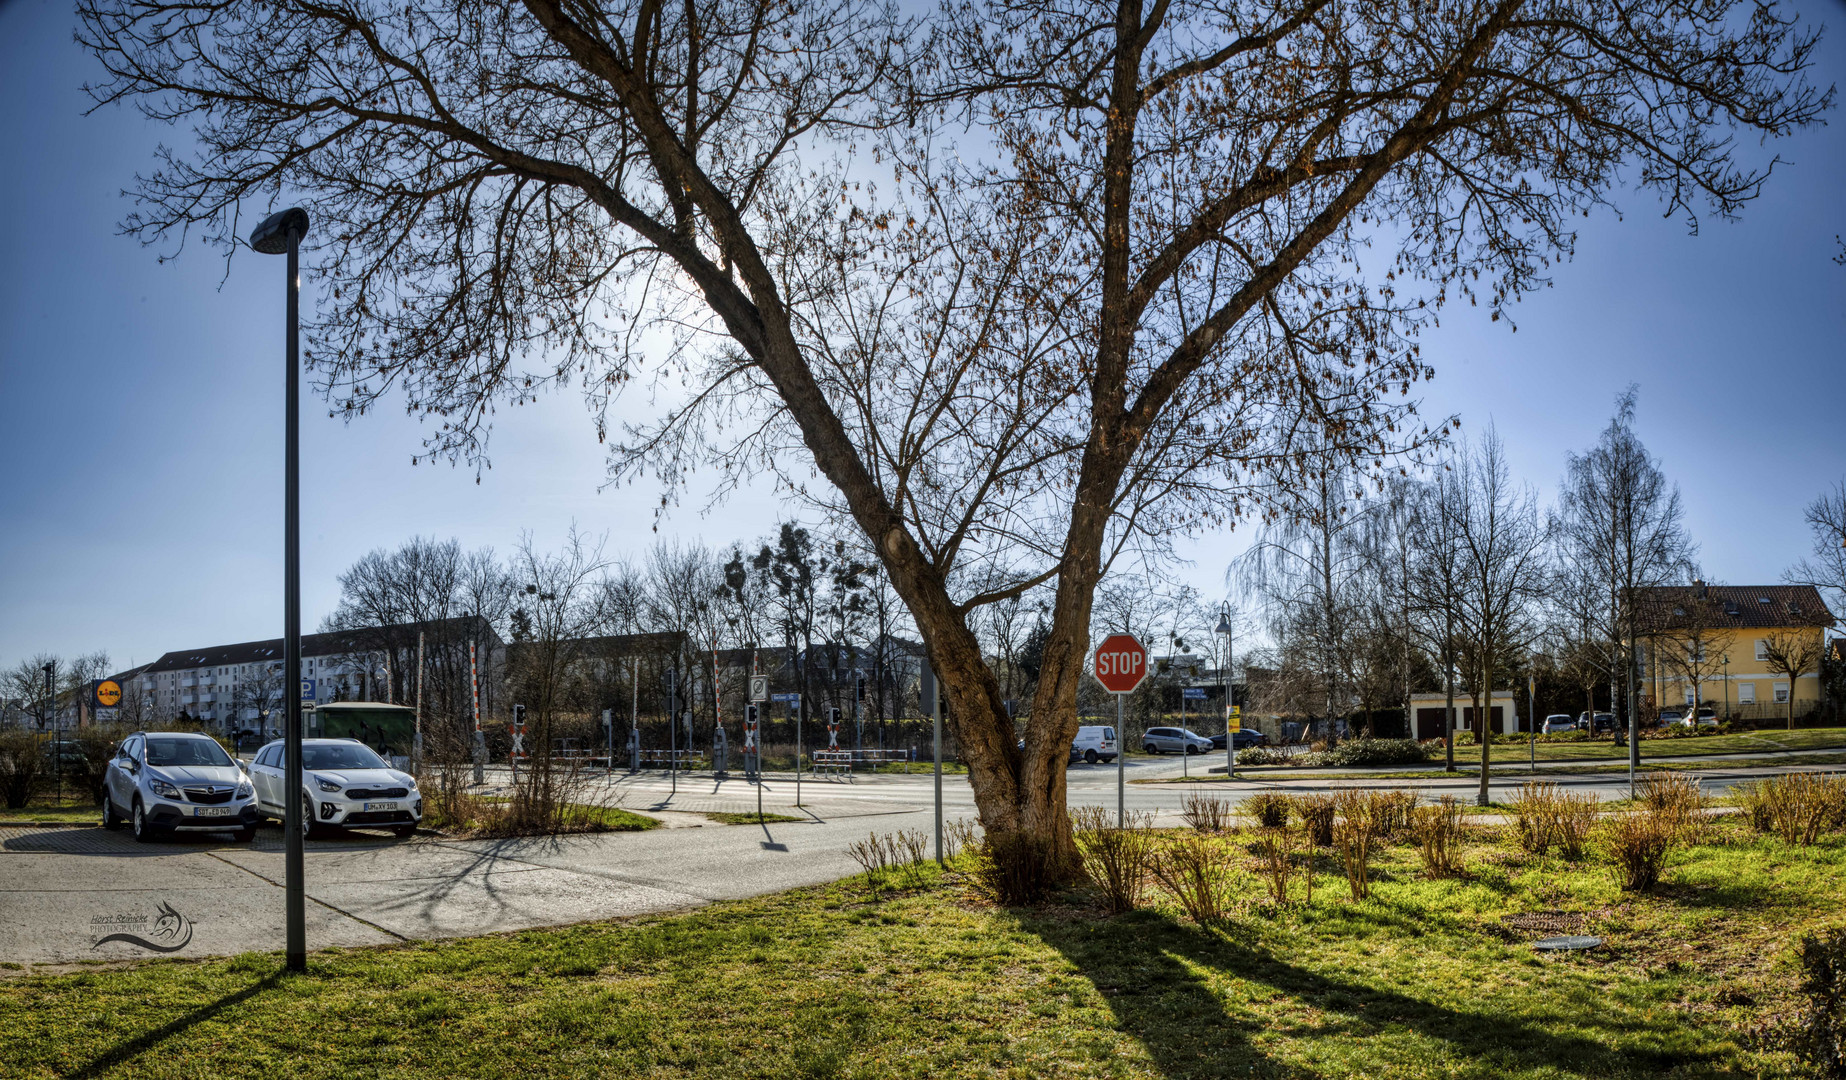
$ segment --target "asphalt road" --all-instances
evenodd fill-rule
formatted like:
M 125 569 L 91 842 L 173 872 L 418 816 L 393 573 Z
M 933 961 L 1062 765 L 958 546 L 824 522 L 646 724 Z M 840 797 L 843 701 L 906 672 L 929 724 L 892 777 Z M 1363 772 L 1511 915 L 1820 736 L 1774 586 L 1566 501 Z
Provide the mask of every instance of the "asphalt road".
M 308 938 L 311 949 L 477 934 L 664 911 L 832 880 L 857 871 L 845 847 L 868 833 L 932 828 L 932 780 L 928 775 L 862 776 L 853 781 L 806 779 L 798 808 L 791 778 L 773 778 L 763 786 L 764 810 L 803 817 L 797 824 L 691 827 L 700 811 L 749 811 L 756 806 L 756 789 L 742 780 L 682 777 L 675 790 L 665 777 L 646 775 L 597 781 L 588 798 L 662 816 L 672 826 L 644 833 L 473 842 L 424 836 L 401 842 L 379 833 L 307 844 Z M 279 828 L 264 828 L 252 844 L 235 844 L 227 834 L 183 837 L 145 846 L 99 827 L 0 827 L 0 961 L 49 964 L 158 955 L 203 955 L 279 949 L 282 941 L 282 840 Z M 1125 807 L 1175 823 L 1187 793 L 1202 789 L 1236 801 L 1259 790 L 1313 791 L 1358 786 L 1473 795 L 1475 779 L 1437 775 L 1411 781 L 1215 781 L 1205 785 L 1126 783 Z M 1077 766 L 1069 774 L 1070 804 L 1114 807 L 1118 794 L 1114 765 Z M 1163 778 L 1209 767 L 1206 759 L 1129 759 L 1126 779 Z M 976 817 L 965 777 L 944 777 L 944 818 Z M 1609 800 L 1628 794 L 1624 776 L 1559 777 L 1560 782 Z M 1711 794 L 1768 769 L 1726 766 L 1698 775 Z M 1493 791 L 1506 791 L 1527 778 L 1495 775 Z

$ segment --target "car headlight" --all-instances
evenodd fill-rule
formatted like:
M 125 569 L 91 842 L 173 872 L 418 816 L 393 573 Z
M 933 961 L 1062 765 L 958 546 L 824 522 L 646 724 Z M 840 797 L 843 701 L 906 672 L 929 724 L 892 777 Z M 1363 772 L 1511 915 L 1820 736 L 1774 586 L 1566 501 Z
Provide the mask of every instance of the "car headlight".
M 239 785 L 236 792 L 236 798 L 241 799 L 252 797 L 254 791 L 253 787 L 248 780 L 244 780 Z
M 150 777 L 149 786 L 154 793 L 166 798 L 178 800 L 184 798 L 181 790 L 175 785 L 160 777 Z
M 317 785 L 321 791 L 336 793 L 341 791 L 341 784 L 316 775 L 315 780 Z

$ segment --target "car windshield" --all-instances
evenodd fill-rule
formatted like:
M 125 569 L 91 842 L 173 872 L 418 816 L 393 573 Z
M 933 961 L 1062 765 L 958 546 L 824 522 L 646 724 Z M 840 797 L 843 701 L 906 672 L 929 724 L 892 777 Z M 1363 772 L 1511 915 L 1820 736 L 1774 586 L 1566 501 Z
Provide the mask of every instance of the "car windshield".
M 368 747 L 358 743 L 310 744 L 303 747 L 304 768 L 333 770 L 346 769 L 382 769 L 388 767 L 384 761 Z
M 146 739 L 146 763 L 151 766 L 203 766 L 230 767 L 233 763 L 224 750 L 214 740 L 197 737 L 154 737 Z

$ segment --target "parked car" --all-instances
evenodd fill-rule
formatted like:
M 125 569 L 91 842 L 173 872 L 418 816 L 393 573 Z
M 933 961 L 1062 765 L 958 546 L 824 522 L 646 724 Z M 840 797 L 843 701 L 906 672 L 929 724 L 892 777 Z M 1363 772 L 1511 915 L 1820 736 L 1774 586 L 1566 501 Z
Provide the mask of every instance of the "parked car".
M 1659 726 L 1667 726 L 1681 723 L 1683 712 L 1678 709 L 1661 709 L 1658 715 L 1657 722 Z
M 412 835 L 422 818 L 423 802 L 414 777 L 390 767 L 374 750 L 357 740 L 346 738 L 311 738 L 302 740 L 304 817 L 299 826 L 310 838 L 335 829 L 387 828 L 400 838 Z M 276 739 L 259 750 L 249 769 L 256 788 L 257 812 L 286 824 L 285 742 Z
M 1146 730 L 1143 737 L 1143 751 L 1150 754 L 1159 754 L 1171 751 L 1192 754 L 1208 752 L 1212 747 L 1211 740 L 1185 729 L 1172 727 L 1154 727 Z
M 1089 764 L 1114 761 L 1118 755 L 1116 732 L 1112 726 L 1080 726 L 1073 740 L 1070 759 L 1073 763 L 1079 760 Z
M 1673 726 L 1686 727 L 1690 728 L 1695 726 L 1715 728 L 1719 725 L 1713 706 L 1700 706 L 1696 712 L 1696 717 L 1690 710 L 1680 714 L 1670 722 Z
M 137 841 L 148 842 L 163 833 L 178 830 L 234 830 L 239 841 L 252 839 L 257 819 L 254 789 L 249 777 L 215 740 L 202 734 L 166 732 L 150 733 L 137 732 L 122 740 L 105 771 L 102 822 L 105 829 L 115 829 L 128 820 Z
M 1593 734 L 1602 734 L 1612 732 L 1616 729 L 1616 717 L 1611 713 L 1598 712 L 1593 714 L 1585 712 L 1579 715 L 1577 725 L 1580 729 L 1589 731 Z
M 1237 749 L 1241 750 L 1256 746 L 1267 745 L 1266 734 L 1259 730 L 1250 728 L 1241 728 L 1235 735 L 1235 744 Z M 1210 742 L 1213 749 L 1222 752 L 1226 746 L 1226 733 L 1221 733 L 1210 737 Z
M 1540 731 L 1545 734 L 1557 734 L 1576 730 L 1577 726 L 1574 720 L 1567 714 L 1553 714 L 1545 718 Z

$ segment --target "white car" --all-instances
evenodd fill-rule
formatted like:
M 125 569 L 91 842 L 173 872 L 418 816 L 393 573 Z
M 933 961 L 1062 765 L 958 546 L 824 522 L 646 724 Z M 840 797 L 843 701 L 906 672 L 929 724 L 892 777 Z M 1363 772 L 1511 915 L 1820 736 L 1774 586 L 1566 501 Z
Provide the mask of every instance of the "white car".
M 423 803 L 414 777 L 393 768 L 373 750 L 357 740 L 338 738 L 303 738 L 303 834 L 312 837 L 334 829 L 387 828 L 400 837 L 412 836 L 421 820 Z M 260 749 L 249 770 L 255 786 L 258 812 L 285 823 L 286 794 L 285 743 L 278 739 Z
M 1555 714 L 1546 717 L 1541 728 L 1541 733 L 1548 734 L 1557 734 L 1576 730 L 1576 723 L 1571 716 L 1564 714 Z

